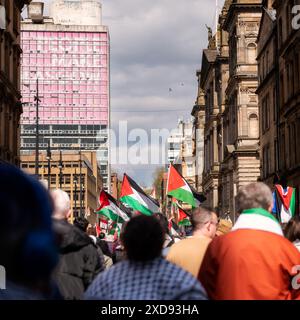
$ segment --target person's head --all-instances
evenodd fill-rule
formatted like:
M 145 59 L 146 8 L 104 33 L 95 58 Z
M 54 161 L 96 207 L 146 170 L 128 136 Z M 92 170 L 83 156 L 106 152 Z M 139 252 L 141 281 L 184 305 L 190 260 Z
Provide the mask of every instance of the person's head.
M 71 205 L 69 196 L 65 191 L 58 189 L 55 190 L 51 192 L 54 203 L 54 207 L 53 218 L 59 220 L 67 220 L 71 215 Z
M 202 206 L 196 208 L 192 211 L 191 218 L 191 222 L 193 230 L 193 234 L 195 235 L 200 234 L 206 236 L 210 238 L 214 238 L 217 230 L 218 222 L 218 217 L 216 213 L 210 208 Z
M 165 238 L 165 234 L 163 229 L 159 221 L 153 216 L 148 216 L 142 215 L 133 218 L 126 223 L 124 230 L 121 234 L 121 240 L 129 260 L 134 261 L 141 262 L 146 261 L 150 261 L 160 256 L 162 251 L 163 245 Z
M 154 216 L 160 223 L 166 235 L 167 234 L 169 233 L 169 223 L 167 218 L 163 214 L 159 213 L 155 214 Z
M 0 164 L 0 253 L 0 263 L 6 270 L 7 279 L 18 284 L 24 285 L 28 287 L 36 288 L 49 282 L 51 274 L 58 260 L 58 252 L 56 244 L 56 240 L 52 226 L 52 221 L 51 217 L 53 209 L 52 199 L 46 189 L 35 179 L 27 175 L 15 167 L 8 165 Z
M 87 231 L 87 227 L 88 229 L 89 222 L 86 218 L 82 217 L 76 217 L 73 222 L 74 226 L 75 226 L 81 230 L 86 233 Z
M 273 201 L 273 196 L 270 188 L 265 184 L 261 182 L 256 183 L 252 183 L 247 185 L 240 188 L 236 197 L 236 203 L 237 213 L 241 213 L 245 210 L 249 209 L 262 208 L 270 212 L 272 211 Z
M 111 257 L 112 257 L 112 255 L 110 251 L 108 243 L 104 240 L 100 238 L 97 238 L 97 247 L 98 245 L 101 249 L 104 255 Z
M 87 229 L 86 233 L 90 236 L 94 236 L 97 237 L 97 232 L 96 228 L 89 223 Z
M 292 242 L 297 241 L 295 240 L 300 240 L 300 219 L 297 215 L 296 217 L 293 217 L 287 224 L 284 230 L 284 234 L 287 239 Z

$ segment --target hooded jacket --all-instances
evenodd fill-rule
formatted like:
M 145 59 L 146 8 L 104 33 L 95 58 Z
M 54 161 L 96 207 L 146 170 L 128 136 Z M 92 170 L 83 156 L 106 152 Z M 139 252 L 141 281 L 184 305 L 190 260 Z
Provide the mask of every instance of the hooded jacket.
M 81 230 L 65 221 L 60 221 L 56 220 L 54 223 L 54 227 L 57 233 L 61 236 L 60 249 L 60 256 L 59 263 L 54 273 L 54 279 L 63 297 L 68 300 L 81 299 L 85 291 L 99 272 L 104 270 L 97 248 L 90 237 Z

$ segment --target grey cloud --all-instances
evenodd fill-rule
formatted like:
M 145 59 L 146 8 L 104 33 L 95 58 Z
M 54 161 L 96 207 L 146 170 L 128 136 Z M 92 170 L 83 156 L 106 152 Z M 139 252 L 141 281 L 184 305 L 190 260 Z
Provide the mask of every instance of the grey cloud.
M 200 68 L 201 60 L 201 50 L 207 46 L 207 31 L 204 24 L 214 26 L 215 0 L 187 0 L 183 1 L 175 0 L 102 0 L 103 23 L 109 27 L 111 40 L 111 91 L 112 125 L 115 130 L 118 126 L 118 121 L 127 119 L 129 128 L 144 128 L 149 131 L 153 128 L 166 128 L 170 129 L 176 127 L 178 117 L 185 118 L 190 118 L 190 113 L 196 98 L 197 86 L 195 71 Z M 152 179 L 152 168 L 143 166 L 122 166 L 118 170 L 130 170 L 131 175 L 138 181 L 150 184 Z M 119 110 L 138 110 L 167 110 L 182 109 L 187 111 L 161 113 L 157 112 L 133 113 L 113 112 Z M 220 6 L 225 2 L 220 0 Z M 173 92 L 168 92 L 171 87 Z

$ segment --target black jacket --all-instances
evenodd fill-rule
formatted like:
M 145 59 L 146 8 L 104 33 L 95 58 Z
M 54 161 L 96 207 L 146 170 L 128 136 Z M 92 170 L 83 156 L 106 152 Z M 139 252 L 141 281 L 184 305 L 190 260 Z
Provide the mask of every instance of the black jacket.
M 60 221 L 56 220 L 54 223 L 54 227 L 58 235 L 61 235 L 60 248 L 60 256 L 59 263 L 54 273 L 54 279 L 64 299 L 81 299 L 85 291 L 99 272 L 104 270 L 97 248 L 90 237 L 81 230 L 65 221 Z

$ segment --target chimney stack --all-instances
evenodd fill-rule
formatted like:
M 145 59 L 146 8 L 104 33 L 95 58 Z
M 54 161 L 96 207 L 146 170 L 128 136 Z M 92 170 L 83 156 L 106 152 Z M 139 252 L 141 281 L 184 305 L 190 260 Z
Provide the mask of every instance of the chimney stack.
M 43 23 L 44 9 L 44 2 L 31 2 L 30 6 L 29 4 L 28 7 L 28 18 L 32 20 L 33 23 Z

